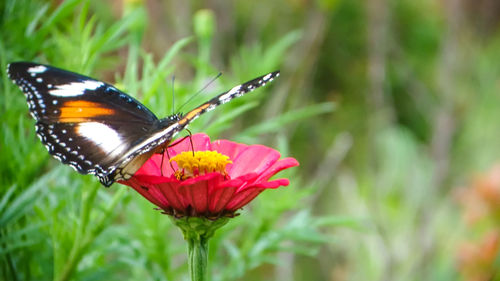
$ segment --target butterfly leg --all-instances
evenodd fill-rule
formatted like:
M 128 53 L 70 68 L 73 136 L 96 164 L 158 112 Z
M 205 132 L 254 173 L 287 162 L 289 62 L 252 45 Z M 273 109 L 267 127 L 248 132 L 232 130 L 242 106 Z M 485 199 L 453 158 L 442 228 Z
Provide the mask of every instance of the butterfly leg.
M 192 134 L 190 130 L 189 129 L 185 129 L 189 134 L 190 135 L 186 137 L 189 137 L 189 140 L 191 145 L 193 157 L 194 157 L 194 145 L 192 139 Z
M 192 135 L 191 131 L 188 130 L 190 129 L 185 129 L 189 134 L 189 135 L 184 137 L 169 145 L 168 146 L 168 147 L 172 147 L 178 144 L 183 141 L 187 138 L 189 138 L 191 147 L 192 149 L 193 157 L 194 155 L 194 145 L 192 139 Z
M 170 160 L 170 156 L 168 151 L 168 147 L 164 149 L 166 150 L 165 151 L 169 160 L 169 163 L 172 170 L 175 175 L 175 173 L 176 172 L 171 161 Z M 162 155 L 161 168 L 161 172 L 162 170 L 161 174 L 163 177 L 163 168 L 164 156 L 165 154 Z
M 164 153 L 166 149 L 165 148 L 162 152 L 162 154 L 160 166 L 161 175 L 162 177 L 164 176 L 163 173 L 163 169 L 164 157 L 165 153 Z M 167 152 L 168 154 L 168 151 Z
M 160 163 L 161 170 L 161 174 L 163 177 L 163 166 L 165 153 L 167 154 L 167 158 L 170 160 L 170 156 L 168 151 L 168 147 L 172 147 L 180 143 L 186 138 L 189 136 L 187 136 L 173 143 L 168 145 L 168 144 L 159 152 L 157 152 L 162 154 L 161 165 Z M 175 173 L 175 170 L 171 162 L 169 161 L 169 163 L 173 172 Z
M 170 156 L 168 151 L 168 147 L 172 147 L 180 143 L 186 139 L 187 138 L 189 138 L 190 144 L 192 149 L 193 157 L 194 155 L 194 145 L 192 139 L 192 134 L 187 128 L 186 131 L 188 131 L 189 135 L 184 137 L 177 141 L 169 145 L 165 145 L 167 146 L 162 150 L 162 158 L 160 168 L 161 166 L 161 174 L 163 177 L 163 169 L 164 157 L 165 153 L 164 153 L 165 151 L 169 160 L 169 163 L 173 172 L 175 173 L 176 172 L 174 167 L 170 160 Z

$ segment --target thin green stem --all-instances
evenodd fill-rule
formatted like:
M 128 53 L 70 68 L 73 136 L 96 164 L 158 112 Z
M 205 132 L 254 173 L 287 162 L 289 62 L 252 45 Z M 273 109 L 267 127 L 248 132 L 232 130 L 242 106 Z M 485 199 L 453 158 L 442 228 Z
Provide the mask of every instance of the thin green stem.
M 191 217 L 175 218 L 171 217 L 172 221 L 180 228 L 183 234 L 184 238 L 188 243 L 188 264 L 190 276 L 192 281 L 203 281 L 207 280 L 208 240 L 214 235 L 215 231 L 226 224 L 230 218 L 224 217 L 214 220 L 198 217 Z
M 207 280 L 207 270 L 208 248 L 208 239 L 204 239 L 203 237 L 198 237 L 196 238 L 192 238 L 188 240 L 188 264 L 190 275 L 192 281 L 203 281 Z

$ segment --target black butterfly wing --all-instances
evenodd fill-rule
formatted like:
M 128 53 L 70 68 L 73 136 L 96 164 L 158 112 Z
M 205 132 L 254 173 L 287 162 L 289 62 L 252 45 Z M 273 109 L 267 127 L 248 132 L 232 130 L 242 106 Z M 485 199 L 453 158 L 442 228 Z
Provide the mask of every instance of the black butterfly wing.
M 266 84 L 278 76 L 279 72 L 270 73 L 234 87 L 230 90 L 219 95 L 182 116 L 174 115 L 160 120 L 141 103 L 110 85 L 88 77 L 46 65 L 26 62 L 18 62 L 8 65 L 8 76 L 24 91 L 32 115 L 36 121 L 37 134 L 52 156 L 71 166 L 81 173 L 86 174 L 90 173 L 98 176 L 102 184 L 108 186 L 117 180 L 129 178 L 158 148 L 167 143 L 179 132 L 203 113 Z
M 25 93 L 31 114 L 37 122 L 36 126 L 38 135 L 51 154 L 64 163 L 70 165 L 79 172 L 85 174 L 91 173 L 97 175 L 106 186 L 112 184 L 106 181 L 106 177 L 122 164 L 123 154 L 129 151 L 135 144 L 148 136 L 155 129 L 158 119 L 154 114 L 138 101 L 108 84 L 85 76 L 46 65 L 24 62 L 16 62 L 8 65 L 8 75 L 21 89 Z

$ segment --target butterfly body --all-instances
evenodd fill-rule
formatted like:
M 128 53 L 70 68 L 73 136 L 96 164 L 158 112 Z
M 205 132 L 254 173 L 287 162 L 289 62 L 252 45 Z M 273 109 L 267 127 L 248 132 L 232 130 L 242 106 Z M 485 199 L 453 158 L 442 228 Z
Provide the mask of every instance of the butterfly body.
M 10 63 L 7 70 L 9 77 L 19 86 L 26 96 L 31 114 L 36 121 L 36 130 L 37 134 L 52 156 L 83 174 L 95 174 L 104 186 L 110 186 L 115 180 L 125 180 L 131 177 L 153 153 L 163 150 L 173 137 L 197 117 L 223 103 L 263 85 L 278 76 L 280 72 L 274 72 L 247 82 L 215 97 L 185 114 L 175 114 L 159 120 L 150 110 L 135 99 L 111 85 L 95 79 L 51 66 L 27 62 Z

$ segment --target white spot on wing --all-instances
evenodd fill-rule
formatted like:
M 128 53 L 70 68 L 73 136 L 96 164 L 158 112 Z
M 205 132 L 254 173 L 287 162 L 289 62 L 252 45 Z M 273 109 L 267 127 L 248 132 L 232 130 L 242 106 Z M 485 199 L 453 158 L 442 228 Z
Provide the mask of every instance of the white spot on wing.
M 49 91 L 50 94 L 56 96 L 67 97 L 78 96 L 84 94 L 85 90 L 94 90 L 104 85 L 104 83 L 99 81 L 87 80 L 88 81 L 78 82 L 73 82 L 68 84 L 56 85 L 55 89 Z
M 38 65 L 38 66 L 31 67 L 26 70 L 30 73 L 42 73 L 46 71 L 47 69 L 48 68 L 42 65 Z
M 79 123 L 76 131 L 79 135 L 93 142 L 106 153 L 114 155 L 119 154 L 124 150 L 123 142 L 120 136 L 116 131 L 109 127 L 101 123 L 94 122 Z
M 265 81 L 266 81 L 270 79 L 272 75 L 272 73 L 270 73 L 266 75 L 263 77 L 264 82 Z
M 220 97 L 219 100 L 222 102 L 220 103 L 224 103 L 230 100 L 234 94 L 240 90 L 241 89 L 241 85 L 238 85 L 234 87 L 225 94 Z

